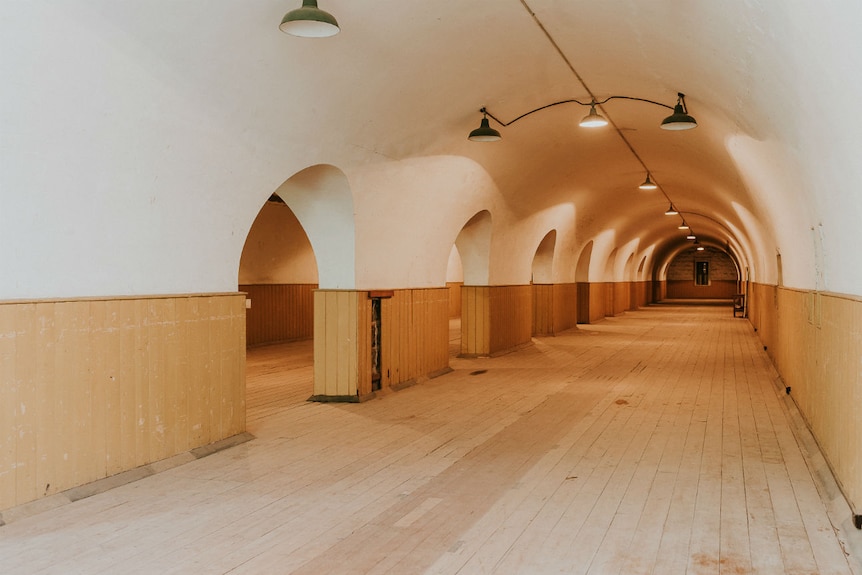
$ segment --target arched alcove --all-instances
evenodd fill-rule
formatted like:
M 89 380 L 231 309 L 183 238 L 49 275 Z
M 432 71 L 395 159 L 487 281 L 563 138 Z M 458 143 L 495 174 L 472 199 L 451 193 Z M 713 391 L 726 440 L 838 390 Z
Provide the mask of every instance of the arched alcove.
M 669 262 L 666 273 L 667 283 L 667 298 L 672 299 L 718 299 L 731 300 L 738 291 L 740 279 L 738 266 L 732 256 L 724 250 L 710 246 L 704 246 L 702 252 L 691 246 L 676 254 Z
M 556 230 L 551 230 L 543 238 L 536 250 L 532 265 L 532 283 L 537 284 L 551 284 L 553 281 L 553 267 L 554 253 L 556 242 Z
M 238 275 L 238 289 L 247 294 L 246 345 L 252 346 L 312 338 L 313 333 L 313 290 L 318 287 L 318 275 L 316 259 L 310 242 L 302 226 L 290 208 L 274 193 L 261 209 L 250 230 L 243 248 Z
M 591 239 L 582 249 L 577 262 L 575 278 L 577 283 L 588 282 L 590 279 L 589 275 L 593 245 L 593 241 Z
M 449 293 L 449 318 L 461 318 L 461 287 L 464 283 L 464 277 L 463 266 L 460 254 L 456 245 L 453 244 L 451 250 L 447 266 L 446 283 Z
M 467 221 L 456 238 L 455 245 L 461 258 L 463 273 L 463 280 L 465 285 L 487 285 L 489 277 L 489 261 L 491 240 L 492 222 L 490 211 L 482 210 Z

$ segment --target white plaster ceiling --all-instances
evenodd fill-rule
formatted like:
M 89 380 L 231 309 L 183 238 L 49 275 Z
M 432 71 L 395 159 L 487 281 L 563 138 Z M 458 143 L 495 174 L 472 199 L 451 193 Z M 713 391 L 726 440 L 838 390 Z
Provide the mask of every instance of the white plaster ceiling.
M 600 237 L 613 239 L 605 251 L 659 269 L 685 243 L 676 218 L 663 215 L 670 197 L 705 244 L 726 247 L 762 281 L 776 282 L 775 253 L 782 253 L 785 285 L 862 293 L 862 271 L 841 261 L 860 240 L 862 165 L 858 158 L 862 116 L 843 113 L 862 96 L 856 69 L 862 46 L 854 27 L 862 18 L 862 4 L 849 0 L 821 4 L 762 0 L 691 1 L 581 0 L 320 0 L 320 6 L 338 17 L 343 32 L 328 39 L 299 39 L 278 32 L 278 22 L 299 0 L 118 2 L 114 0 L 14 1 L 0 4 L 0 17 L 15 24 L 2 38 L 4 202 L 18 210 L 0 212 L 4 242 L 27 233 L 27 221 L 63 232 L 64 242 L 37 239 L 7 260 L 18 278 L 0 283 L 5 295 L 56 295 L 27 262 L 41 256 L 68 294 L 210 291 L 235 283 L 237 264 L 247 230 L 266 198 L 293 175 L 316 163 L 337 166 L 352 183 L 357 216 L 357 255 L 365 244 L 384 245 L 369 229 L 371 219 L 398 218 L 399 205 L 451 211 L 452 226 L 433 258 L 442 278 L 457 231 L 478 209 L 505 210 L 508 215 L 493 222 L 513 228 L 544 213 L 574 213 L 573 229 L 529 223 L 527 259 L 550 228 L 571 253 L 570 277 L 583 244 Z M 669 110 L 639 102 L 613 100 L 603 107 L 665 192 L 640 192 L 644 169 L 612 127 L 586 131 L 575 124 L 589 110 L 572 104 L 547 109 L 502 129 L 503 141 L 491 144 L 468 143 L 466 136 L 479 122 L 482 105 L 503 121 L 560 99 L 590 99 L 586 90 L 529 12 L 533 13 L 595 96 L 626 95 L 673 104 L 681 91 L 699 128 L 670 133 L 657 127 Z M 434 169 L 436 181 L 488 187 L 465 163 L 485 171 L 499 192 L 493 202 L 439 192 L 421 189 L 385 190 L 385 165 L 426 166 L 401 179 L 419 182 Z M 75 249 L 91 252 L 96 281 L 72 269 Z M 435 275 L 416 272 L 403 282 L 441 283 Z M 357 261 L 357 276 L 377 274 L 374 262 Z M 199 271 L 196 281 L 176 282 L 191 266 Z M 65 200 L 64 209 L 45 198 L 52 193 Z

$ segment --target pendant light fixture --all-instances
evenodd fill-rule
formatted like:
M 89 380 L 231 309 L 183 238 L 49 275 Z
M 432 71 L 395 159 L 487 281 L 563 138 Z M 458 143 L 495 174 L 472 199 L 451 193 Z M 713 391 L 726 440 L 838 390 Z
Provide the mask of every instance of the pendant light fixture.
M 485 107 L 480 110 L 483 114 L 483 118 L 480 123 L 480 127 L 471 131 L 468 137 L 468 140 L 478 142 L 492 142 L 499 141 L 501 138 L 500 132 L 490 127 L 489 121 L 487 117 L 487 113 Z
M 614 95 L 599 101 L 593 99 L 588 102 L 572 99 L 563 100 L 544 105 L 526 112 L 507 122 L 501 120 L 483 108 L 479 111 L 489 116 L 502 126 L 506 127 L 530 115 L 550 108 L 565 104 L 576 104 L 590 107 L 589 113 L 579 122 L 579 126 L 589 128 L 608 126 L 609 121 L 597 112 L 596 106 L 601 106 L 612 100 L 625 100 L 643 102 L 663 107 L 672 110 L 673 114 L 662 121 L 660 127 L 666 130 L 687 130 L 697 126 L 696 120 L 687 113 L 683 94 L 678 92 L 678 101 L 674 107 L 663 103 L 648 99 L 630 96 Z M 469 137 L 473 141 L 496 141 L 496 139 L 480 139 Z
M 688 115 L 684 99 L 684 94 L 678 92 L 678 100 L 672 115 L 664 119 L 661 124 L 662 129 L 675 131 L 691 129 L 697 127 L 697 122 L 692 116 Z
M 303 0 L 301 7 L 290 11 L 284 17 L 279 27 L 281 31 L 294 36 L 311 38 L 332 36 L 338 33 L 340 29 L 336 20 L 331 14 L 318 8 L 317 0 Z
M 695 235 L 691 233 L 689 233 L 686 238 L 688 240 L 693 241 L 697 239 Z
M 681 225 L 680 223 L 679 227 L 678 225 L 678 229 L 683 230 L 689 230 L 690 228 L 683 218 Z
M 697 251 L 704 251 L 705 249 L 696 239 L 694 244 Z
M 655 183 L 651 181 L 649 172 L 644 182 L 638 186 L 640 190 L 654 190 L 658 187 Z
M 602 127 L 608 125 L 608 120 L 596 112 L 596 102 L 594 100 L 590 106 L 590 113 L 582 119 L 579 124 L 580 127 L 585 127 L 589 128 Z
M 671 216 L 679 214 L 678 210 L 674 207 L 672 203 L 671 203 L 668 209 L 665 213 L 665 215 Z

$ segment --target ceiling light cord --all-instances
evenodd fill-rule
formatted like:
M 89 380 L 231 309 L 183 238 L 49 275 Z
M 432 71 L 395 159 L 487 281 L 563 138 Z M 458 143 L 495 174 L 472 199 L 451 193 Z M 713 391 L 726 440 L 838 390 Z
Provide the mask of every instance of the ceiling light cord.
M 571 62 L 529 5 L 526 0 L 520 0 L 521 3 L 577 80 L 590 97 L 591 102 L 586 104 L 576 100 L 563 101 L 546 106 L 541 109 L 573 101 L 585 106 L 594 103 L 600 105 L 612 99 L 618 98 L 622 99 L 641 100 L 649 102 L 673 109 L 675 108 L 661 103 L 639 98 L 619 96 L 613 96 L 600 103 L 583 78 L 575 69 Z M 646 164 L 620 129 L 612 119 L 605 117 L 629 150 L 647 174 L 651 173 Z M 659 190 L 670 203 L 676 205 L 665 191 L 662 186 L 653 180 Z M 678 105 L 682 106 L 683 110 L 687 113 L 682 92 L 678 94 Z M 529 112 L 511 121 L 515 121 L 533 112 Z M 497 118 L 488 113 L 490 117 L 499 122 Z

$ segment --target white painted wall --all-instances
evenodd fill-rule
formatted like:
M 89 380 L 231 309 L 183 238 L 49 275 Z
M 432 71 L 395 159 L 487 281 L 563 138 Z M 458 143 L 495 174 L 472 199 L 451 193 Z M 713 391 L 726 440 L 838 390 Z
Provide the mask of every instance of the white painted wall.
M 556 98 L 583 97 L 583 90 L 519 3 L 483 0 L 461 5 L 456 19 L 444 3 L 383 2 L 369 19 L 361 3 L 333 0 L 328 7 L 343 23 L 344 33 L 324 41 L 304 41 L 277 32 L 284 2 L 63 0 L 10 0 L 0 4 L 0 18 L 8 23 L 0 44 L 0 299 L 231 291 L 235 288 L 243 245 L 262 203 L 284 183 L 313 165 L 333 168 L 293 206 L 315 247 L 322 286 L 350 288 L 431 287 L 445 284 L 450 249 L 465 221 L 482 209 L 494 217 L 487 284 L 528 283 L 536 245 L 549 230 L 557 229 L 554 281 L 572 280 L 579 248 L 594 238 L 590 281 L 611 281 L 610 254 L 635 240 L 662 255 L 674 233 L 662 215 L 666 199 L 632 192 L 643 171 L 613 133 L 581 132 L 566 122 L 584 110 L 560 108 L 534 115 L 503 130 L 504 141 L 484 146 L 465 141 L 467 132 L 479 123 L 478 107 L 488 105 L 506 119 Z M 862 93 L 857 73 L 862 5 L 854 0 L 817 4 L 746 1 L 676 3 L 668 0 L 633 5 L 628 0 L 607 0 L 586 19 L 577 3 L 531 2 L 581 74 L 599 92 L 672 99 L 675 90 L 687 91 L 689 107 L 702 124 L 692 133 L 670 135 L 654 128 L 664 111 L 640 104 L 616 103 L 608 108 L 675 202 L 725 224 L 701 224 L 704 234 L 737 247 L 757 281 L 777 282 L 776 252 L 781 252 L 784 285 L 862 295 L 862 266 L 854 265 L 862 236 L 862 162 L 858 161 L 862 116 L 852 113 Z

